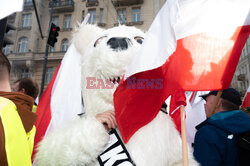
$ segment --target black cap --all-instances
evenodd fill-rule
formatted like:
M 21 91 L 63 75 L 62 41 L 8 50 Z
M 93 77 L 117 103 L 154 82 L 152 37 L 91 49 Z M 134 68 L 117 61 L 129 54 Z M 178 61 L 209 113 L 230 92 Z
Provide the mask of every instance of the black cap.
M 242 104 L 241 97 L 239 92 L 233 88 L 229 88 L 224 90 L 223 91 L 221 95 L 221 99 L 222 98 L 231 102 L 237 105 L 238 106 L 240 106 Z M 205 101 L 206 99 L 209 95 L 213 95 L 216 96 L 218 92 L 219 91 L 211 91 L 207 94 L 199 96 L 202 97 Z

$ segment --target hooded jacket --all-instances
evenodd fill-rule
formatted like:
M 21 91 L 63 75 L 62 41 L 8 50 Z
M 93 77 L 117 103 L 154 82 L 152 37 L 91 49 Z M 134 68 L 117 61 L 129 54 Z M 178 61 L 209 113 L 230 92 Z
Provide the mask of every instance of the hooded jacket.
M 27 134 L 31 130 L 36 120 L 37 116 L 36 114 L 32 112 L 33 102 L 33 98 L 29 96 L 22 93 L 16 92 L 1 92 L 0 90 L 0 96 L 3 97 L 4 97 L 10 100 L 16 105 L 18 113 L 22 122 L 24 128 Z M 5 141 L 3 125 L 0 117 L 0 165 L 3 166 L 8 166 L 7 161 L 5 147 Z
M 235 134 L 237 134 L 250 131 L 250 117 L 245 113 L 236 109 L 235 111 L 228 111 L 217 113 L 212 116 L 197 126 L 196 125 L 197 132 L 195 136 L 194 149 L 194 155 L 197 161 L 203 166 L 237 166 L 238 164 L 237 146 L 236 143 Z

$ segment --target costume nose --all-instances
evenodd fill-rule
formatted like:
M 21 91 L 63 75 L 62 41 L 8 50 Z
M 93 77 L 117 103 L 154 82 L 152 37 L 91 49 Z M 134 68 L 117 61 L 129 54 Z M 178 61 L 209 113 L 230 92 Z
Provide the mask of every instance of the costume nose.
M 112 49 L 116 51 L 121 50 L 125 50 L 127 49 L 129 44 L 132 44 L 129 38 L 125 38 L 113 37 L 114 38 L 110 38 L 107 43 L 107 45 L 109 45 Z

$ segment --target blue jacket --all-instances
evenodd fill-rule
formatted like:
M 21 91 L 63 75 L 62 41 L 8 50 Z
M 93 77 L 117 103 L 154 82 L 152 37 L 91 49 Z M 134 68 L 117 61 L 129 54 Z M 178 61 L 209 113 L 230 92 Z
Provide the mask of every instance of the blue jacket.
M 200 124 L 196 127 L 198 131 L 195 136 L 194 147 L 194 155 L 197 161 L 203 166 L 238 166 L 238 161 L 236 141 L 233 134 L 236 134 L 244 132 L 250 131 L 250 117 L 245 113 L 241 111 L 236 110 L 234 111 L 228 111 L 217 113 L 212 116 Z

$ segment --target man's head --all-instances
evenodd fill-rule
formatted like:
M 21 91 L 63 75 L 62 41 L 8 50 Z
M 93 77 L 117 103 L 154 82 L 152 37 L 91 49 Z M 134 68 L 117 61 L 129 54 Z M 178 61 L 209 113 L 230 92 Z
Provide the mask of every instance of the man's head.
M 4 77 L 8 76 L 9 78 L 11 67 L 11 66 L 8 59 L 7 58 L 2 52 L 1 50 L 0 52 L 0 80 L 4 79 Z
M 11 66 L 8 59 L 7 58 L 0 50 L 0 91 L 10 92 L 11 91 L 10 84 L 10 74 Z
M 17 80 L 14 85 L 13 87 L 13 91 L 17 92 L 21 92 L 30 96 L 34 98 L 35 100 L 38 95 L 39 91 L 39 89 L 38 84 L 31 79 L 29 78 L 22 78 L 18 80 Z
M 223 90 L 217 105 L 215 106 L 215 110 L 213 110 L 217 93 L 219 92 L 217 91 L 212 91 L 205 95 L 200 96 L 205 100 L 206 100 L 205 109 L 207 117 L 209 117 L 214 113 L 225 111 L 235 110 L 239 110 L 239 108 L 242 102 L 241 99 L 240 93 L 236 90 L 232 88 L 228 88 L 228 89 Z

